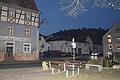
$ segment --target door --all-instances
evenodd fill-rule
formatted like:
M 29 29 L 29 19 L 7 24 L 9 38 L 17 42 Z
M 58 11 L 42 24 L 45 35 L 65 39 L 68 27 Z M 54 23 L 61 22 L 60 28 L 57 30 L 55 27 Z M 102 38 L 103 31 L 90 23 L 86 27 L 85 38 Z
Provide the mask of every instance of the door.
M 13 54 L 14 48 L 14 44 L 12 43 L 6 43 L 6 51 L 5 60 L 8 61 L 13 61 L 14 59 Z
M 9 57 L 13 57 L 13 47 L 6 47 L 6 56 Z

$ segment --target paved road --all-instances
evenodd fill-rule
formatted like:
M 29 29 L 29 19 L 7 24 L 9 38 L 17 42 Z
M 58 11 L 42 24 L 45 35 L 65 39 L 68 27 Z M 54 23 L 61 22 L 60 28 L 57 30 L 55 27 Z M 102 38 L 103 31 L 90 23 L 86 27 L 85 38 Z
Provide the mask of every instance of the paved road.
M 40 67 L 41 65 L 41 63 L 37 62 L 6 62 L 4 63 L 0 63 L 0 69 L 7 69 L 11 68 L 9 69 L 14 68 L 21 68 L 34 67 Z

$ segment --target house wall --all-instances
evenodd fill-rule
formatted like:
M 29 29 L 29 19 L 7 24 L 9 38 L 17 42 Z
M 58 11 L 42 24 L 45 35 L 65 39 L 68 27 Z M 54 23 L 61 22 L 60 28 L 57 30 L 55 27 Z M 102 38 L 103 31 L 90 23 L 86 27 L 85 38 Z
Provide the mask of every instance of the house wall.
M 37 54 L 37 28 L 39 25 L 39 12 L 35 10 L 28 9 L 14 5 L 10 5 L 3 3 L 0 2 L 0 61 L 5 61 L 6 59 L 6 44 L 7 42 L 11 42 L 15 45 L 11 45 L 13 46 L 13 56 L 14 60 L 19 61 L 34 61 L 38 59 L 39 54 Z M 24 53 L 23 50 L 23 44 L 26 43 L 30 43 L 31 45 L 31 53 Z M 14 30 L 14 35 L 10 36 L 8 34 L 8 27 L 12 27 Z M 31 36 L 29 37 L 25 37 L 25 29 L 30 29 L 31 33 Z M 27 13 L 29 13 L 31 18 L 30 19 L 32 20 L 28 20 L 26 19 Z M 11 9 L 14 13 L 15 11 L 14 16 L 10 16 L 9 10 L 10 11 Z
M 48 51 L 50 46 L 42 36 L 40 36 L 39 45 L 39 51 L 42 53 Z
M 50 50 L 54 50 L 52 51 L 56 50 L 54 51 L 59 51 L 67 53 L 72 53 L 73 52 L 71 43 L 73 42 L 70 41 L 51 41 L 47 42 L 50 44 Z M 76 51 L 75 49 L 76 54 L 89 54 L 89 44 L 87 43 L 82 43 L 76 42 Z M 81 51 L 80 51 L 77 49 L 81 49 Z
M 120 38 L 120 23 L 115 23 L 117 24 L 114 24 L 110 30 L 103 36 L 103 48 L 104 56 L 106 56 L 108 52 L 112 52 L 113 56 L 114 54 L 117 55 L 115 54 L 120 55 L 120 50 L 117 49 L 120 47 L 120 42 L 119 42 L 116 40 Z M 112 36 L 111 37 L 111 43 L 108 43 L 108 35 Z M 113 46 L 112 49 L 109 49 L 109 45 L 112 45 Z
M 5 50 L 5 43 L 8 42 L 14 42 L 15 44 L 15 48 L 13 56 L 17 56 L 17 58 L 15 58 L 15 60 L 18 59 L 19 56 L 19 61 L 21 57 L 21 61 L 23 59 L 24 61 L 25 59 L 25 58 L 24 59 L 22 58 L 24 57 L 27 57 L 26 58 L 26 60 L 31 60 L 30 59 L 30 57 L 32 61 L 33 59 L 34 58 L 35 61 L 36 59 L 37 58 L 33 57 L 32 58 L 33 53 L 35 57 L 36 54 L 36 47 L 37 41 L 36 43 L 37 39 L 36 41 L 36 35 L 37 33 L 36 28 L 35 28 L 31 26 L 16 24 L 15 24 L 7 22 L 0 22 L 0 36 L 8 36 L 7 33 L 7 28 L 10 27 L 14 27 L 15 31 L 14 29 L 15 32 L 14 33 L 15 35 L 11 37 L 26 39 L 25 40 L 21 40 L 9 39 L 3 39 L 5 40 L 0 39 L 0 44 L 1 42 L 0 47 L 0 52 L 1 54 L 5 54 L 6 53 Z M 30 54 L 23 53 L 23 44 L 26 43 L 31 43 L 31 56 L 30 55 Z M 26 27 L 28 30 L 28 27 L 31 31 L 31 35 L 33 36 L 27 38 L 26 36 L 25 38 L 25 31 Z M 22 55 L 24 56 L 22 57 L 21 54 Z M 27 56 L 25 55 L 29 55 Z M 28 58 L 29 56 L 29 59 Z

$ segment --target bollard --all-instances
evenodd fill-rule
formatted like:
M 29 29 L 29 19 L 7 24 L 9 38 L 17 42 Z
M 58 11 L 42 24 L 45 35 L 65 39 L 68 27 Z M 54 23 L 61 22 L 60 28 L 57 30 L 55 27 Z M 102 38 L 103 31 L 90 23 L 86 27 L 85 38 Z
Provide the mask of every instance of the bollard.
M 77 73 L 79 76 L 80 71 L 79 67 L 78 69 L 77 67 Z
M 52 68 L 52 74 L 54 74 L 54 68 Z
M 66 70 L 66 78 L 68 78 L 68 70 Z
M 42 65 L 43 70 L 48 70 L 48 66 L 46 61 L 44 61 L 43 60 Z

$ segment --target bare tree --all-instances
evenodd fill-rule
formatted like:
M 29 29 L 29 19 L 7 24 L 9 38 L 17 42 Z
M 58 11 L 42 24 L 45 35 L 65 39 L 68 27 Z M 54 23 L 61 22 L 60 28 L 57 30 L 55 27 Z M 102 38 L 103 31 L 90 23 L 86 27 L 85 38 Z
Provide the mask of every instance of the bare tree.
M 69 16 L 76 16 L 80 14 L 86 12 L 84 11 L 88 11 L 87 10 L 84 6 L 80 1 L 81 0 L 61 0 L 62 7 L 61 8 L 62 11 L 66 11 L 64 12 Z
M 65 11 L 65 14 L 68 16 L 74 16 L 74 17 L 79 15 L 87 11 L 88 11 L 86 7 L 87 7 L 91 5 L 96 6 L 101 8 L 110 7 L 115 9 L 119 9 L 120 11 L 120 0 L 60 0 L 61 8 L 62 11 Z

